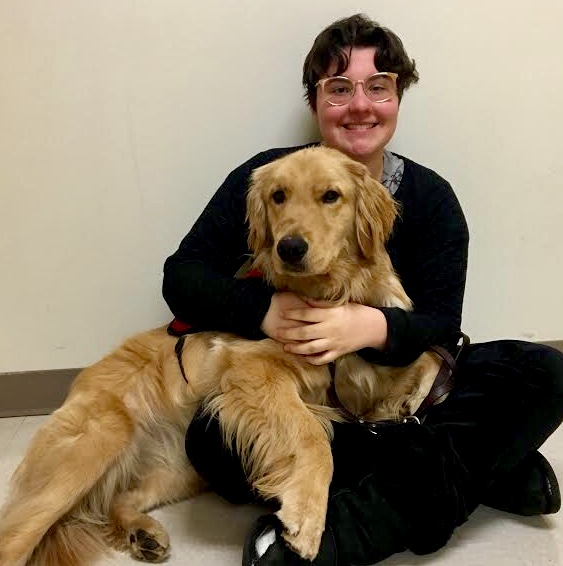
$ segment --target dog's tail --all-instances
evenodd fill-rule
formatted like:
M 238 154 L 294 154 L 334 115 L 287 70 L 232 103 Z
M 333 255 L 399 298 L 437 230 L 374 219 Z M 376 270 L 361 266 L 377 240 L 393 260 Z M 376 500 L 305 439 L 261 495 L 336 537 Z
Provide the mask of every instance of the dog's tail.
M 71 519 L 64 519 L 51 527 L 33 553 L 27 566 L 82 566 L 93 563 L 98 559 L 109 556 L 109 548 L 102 529 L 98 526 L 93 524 Z

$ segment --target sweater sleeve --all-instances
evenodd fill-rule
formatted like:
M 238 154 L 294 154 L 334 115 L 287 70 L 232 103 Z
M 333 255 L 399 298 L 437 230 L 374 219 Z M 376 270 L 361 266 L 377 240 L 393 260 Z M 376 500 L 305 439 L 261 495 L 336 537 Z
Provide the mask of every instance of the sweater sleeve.
M 259 279 L 240 280 L 234 278 L 234 274 L 247 259 L 249 254 L 247 239 L 248 226 L 245 220 L 246 206 L 246 193 L 250 174 L 253 169 L 271 160 L 270 152 L 265 152 L 256 156 L 233 171 L 222 184 L 182 242 L 176 252 L 167 259 L 164 266 L 163 295 L 174 316 L 200 330 L 212 330 L 232 332 L 247 338 L 255 339 L 264 337 L 259 326 L 269 307 L 274 290 Z
M 460 328 L 467 267 L 469 234 L 466 221 L 460 205 L 450 185 L 435 173 L 418 166 L 425 175 L 409 175 L 401 197 L 402 213 L 389 244 L 391 257 L 407 293 L 414 303 L 413 311 L 407 312 L 398 308 L 382 308 L 388 324 L 388 340 L 384 350 L 366 349 L 359 353 L 365 358 L 378 364 L 401 366 L 409 364 L 431 345 L 448 343 Z

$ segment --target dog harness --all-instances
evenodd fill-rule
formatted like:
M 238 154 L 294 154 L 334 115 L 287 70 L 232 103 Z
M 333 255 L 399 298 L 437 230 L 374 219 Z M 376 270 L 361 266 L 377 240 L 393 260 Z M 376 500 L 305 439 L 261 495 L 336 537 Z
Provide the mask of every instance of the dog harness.
M 343 405 L 338 396 L 335 384 L 335 367 L 334 363 L 329 364 L 332 379 L 328 392 L 328 398 L 332 407 L 338 409 L 342 417 L 347 421 L 367 425 L 374 433 L 376 428 L 392 424 L 421 423 L 424 419 L 429 409 L 443 400 L 445 396 L 451 392 L 454 386 L 454 375 L 458 359 L 470 343 L 470 338 L 465 334 L 459 331 L 454 354 L 452 355 L 445 347 L 436 345 L 430 346 L 429 350 L 435 352 L 443 360 L 432 386 L 427 396 L 413 415 L 396 419 L 369 421 L 352 413 Z M 183 380 L 189 384 L 182 358 L 182 354 L 185 341 L 188 335 L 199 331 L 192 326 L 175 317 L 167 328 L 168 333 L 178 337 L 175 347 L 175 352 Z M 262 277 L 258 270 L 253 269 L 246 272 L 245 277 Z
M 382 419 L 374 421 L 370 421 L 354 414 L 345 407 L 340 400 L 336 391 L 334 371 L 334 363 L 330 364 L 332 379 L 328 392 L 328 396 L 331 406 L 338 409 L 342 417 L 347 421 L 367 426 L 371 432 L 376 433 L 376 429 L 390 425 L 411 423 L 422 424 L 430 408 L 444 400 L 445 396 L 451 392 L 455 384 L 455 371 L 458 360 L 463 352 L 470 343 L 469 337 L 460 331 L 453 356 L 444 346 L 430 346 L 429 350 L 435 352 L 443 360 L 428 394 L 414 414 L 396 419 Z
M 169 324 L 167 328 L 168 334 L 178 337 L 175 347 L 175 351 L 182 376 L 186 383 L 188 383 L 188 381 L 182 359 L 182 353 L 186 337 L 190 334 L 200 331 L 192 325 L 175 317 Z M 245 262 L 237 272 L 235 277 L 244 279 L 249 278 L 262 278 L 263 274 L 257 269 L 251 267 L 251 259 Z

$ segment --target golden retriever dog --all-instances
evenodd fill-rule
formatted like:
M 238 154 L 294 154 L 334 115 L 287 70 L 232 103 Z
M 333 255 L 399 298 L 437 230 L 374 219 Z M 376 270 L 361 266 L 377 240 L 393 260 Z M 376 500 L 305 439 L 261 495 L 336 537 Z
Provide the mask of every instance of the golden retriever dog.
M 333 368 L 310 365 L 273 340 L 250 341 L 217 331 L 188 334 L 180 348 L 164 327 L 132 336 L 112 353 L 77 376 L 64 403 L 38 431 L 12 479 L 9 496 L 0 513 L 0 566 L 86 566 L 111 548 L 130 551 L 135 558 L 160 563 L 169 555 L 170 540 L 163 526 L 145 512 L 158 506 L 190 497 L 206 488 L 203 481 L 189 464 L 184 453 L 184 434 L 201 401 L 217 414 L 227 441 L 234 440 L 253 487 L 266 499 L 276 499 L 288 543 L 305 559 L 316 556 L 325 522 L 329 486 L 333 468 L 330 446 L 331 420 L 341 418 L 339 410 L 331 407 L 328 393 L 332 378 L 342 404 L 358 418 L 375 420 L 402 417 L 414 413 L 428 393 L 441 361 L 429 351 L 405 369 L 373 366 L 352 353 L 337 360 Z M 329 148 L 318 147 L 301 150 L 255 170 L 248 193 L 249 244 L 254 254 L 253 264 L 275 288 L 341 304 L 348 302 L 411 309 L 411 305 L 393 269 L 385 245 L 398 210 L 387 189 L 371 178 L 366 167 Z

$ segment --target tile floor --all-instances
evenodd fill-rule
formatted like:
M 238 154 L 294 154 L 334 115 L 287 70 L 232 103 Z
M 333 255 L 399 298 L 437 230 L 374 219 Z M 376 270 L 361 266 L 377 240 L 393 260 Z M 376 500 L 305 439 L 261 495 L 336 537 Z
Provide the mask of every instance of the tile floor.
M 525 518 L 513 516 L 482 507 L 477 510 L 468 522 L 457 530 L 448 546 L 434 555 L 421 557 L 406 553 L 395 555 L 381 564 L 387 566 L 552 566 L 563 566 L 563 513 L 554 516 Z M 168 566 L 238 566 L 241 562 L 241 547 L 245 533 L 261 510 L 250 506 L 237 507 L 228 504 L 213 494 L 205 494 L 194 499 L 154 511 L 154 516 L 167 526 L 174 546 Z M 37 428 L 47 417 L 0 418 L 0 502 L 4 499 L 9 478 L 23 455 L 26 446 Z M 563 477 L 563 428 L 549 439 L 542 450 L 551 461 L 559 476 Z M 132 566 L 140 564 L 126 555 L 116 554 L 112 561 L 103 560 L 104 566 Z

